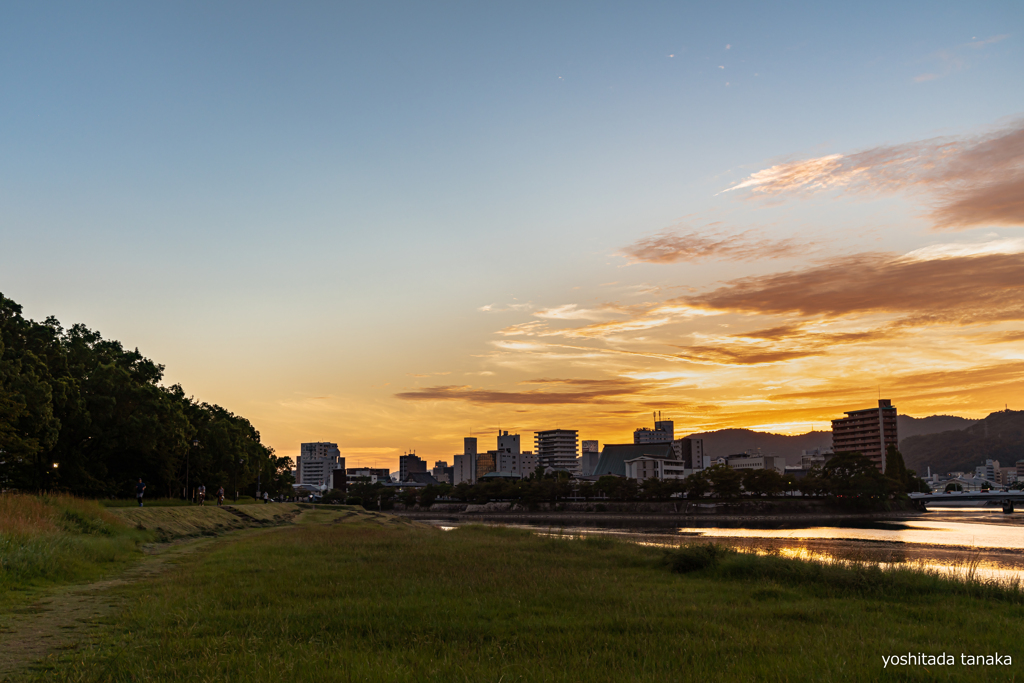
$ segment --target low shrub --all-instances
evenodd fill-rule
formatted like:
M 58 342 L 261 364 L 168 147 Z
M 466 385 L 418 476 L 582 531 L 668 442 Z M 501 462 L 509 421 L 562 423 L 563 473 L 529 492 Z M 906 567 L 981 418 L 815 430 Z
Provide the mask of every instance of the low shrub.
M 723 545 L 711 543 L 704 544 L 689 544 L 672 551 L 666 551 L 665 560 L 672 571 L 678 573 L 688 573 L 717 567 L 722 559 L 729 554 L 736 554 L 733 550 Z

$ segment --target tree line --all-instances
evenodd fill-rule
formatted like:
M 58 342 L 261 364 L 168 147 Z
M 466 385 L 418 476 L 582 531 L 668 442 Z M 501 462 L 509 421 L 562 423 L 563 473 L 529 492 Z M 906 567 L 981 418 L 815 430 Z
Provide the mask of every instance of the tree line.
M 514 481 L 502 480 L 456 485 L 441 484 L 402 490 L 362 481 L 350 483 L 347 492 L 339 491 L 329 492 L 330 500 L 390 509 L 395 502 L 428 507 L 440 497 L 463 502 L 480 504 L 495 501 L 515 501 L 531 507 L 569 499 L 625 501 L 668 501 L 684 496 L 689 499 L 699 499 L 708 496 L 725 499 L 773 497 L 799 491 L 804 496 L 835 498 L 866 502 L 895 499 L 911 492 L 929 490 L 926 483 L 905 467 L 901 453 L 891 446 L 887 453 L 887 472 L 883 475 L 870 459 L 860 453 L 838 453 L 822 466 L 813 468 L 802 478 L 768 469 L 737 470 L 718 464 L 692 474 L 684 479 L 649 479 L 641 481 L 615 476 L 605 476 L 594 482 L 572 480 L 564 473 L 544 475 L 542 467 L 525 479 Z
M 188 397 L 180 385 L 162 386 L 164 367 L 80 324 L 65 330 L 53 316 L 40 323 L 24 318 L 21 306 L 0 294 L 0 489 L 61 490 L 88 497 L 118 497 L 132 495 L 134 484 L 141 477 L 147 485 L 147 495 L 177 497 L 204 483 L 211 491 L 219 487 L 254 492 L 257 481 L 270 493 L 290 492 L 292 462 L 261 443 L 259 433 L 248 420 L 223 408 Z

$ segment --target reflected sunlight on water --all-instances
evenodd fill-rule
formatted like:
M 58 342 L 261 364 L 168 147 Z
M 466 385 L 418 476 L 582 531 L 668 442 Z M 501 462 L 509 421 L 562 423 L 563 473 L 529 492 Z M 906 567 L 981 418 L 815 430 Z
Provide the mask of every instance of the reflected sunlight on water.
M 708 526 L 679 528 L 672 532 L 664 529 L 610 528 L 516 524 L 504 525 L 528 529 L 543 535 L 570 537 L 601 535 L 657 547 L 674 547 L 699 540 L 723 543 L 742 551 L 776 555 L 820 562 L 848 562 L 877 564 L 882 567 L 911 567 L 959 578 L 1012 582 L 1024 580 L 1024 514 L 1003 515 L 988 508 L 932 511 L 913 519 L 870 520 L 846 526 L 813 526 L 804 528 L 764 529 Z M 454 529 L 459 525 L 437 523 L 444 530 Z

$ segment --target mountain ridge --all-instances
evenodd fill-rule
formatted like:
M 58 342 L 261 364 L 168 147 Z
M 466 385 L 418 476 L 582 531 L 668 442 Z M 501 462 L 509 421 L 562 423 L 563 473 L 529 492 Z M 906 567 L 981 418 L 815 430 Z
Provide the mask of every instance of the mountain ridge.
M 704 439 L 704 453 L 714 458 L 743 453 L 749 450 L 785 457 L 787 465 L 799 465 L 802 451 L 818 448 L 826 449 L 832 447 L 832 431 L 813 431 L 802 434 L 790 435 L 762 432 L 740 428 L 728 428 L 714 431 L 692 433 L 687 436 Z M 906 415 L 897 415 L 897 431 L 901 448 L 905 439 L 966 429 L 982 421 L 950 415 L 935 415 L 918 418 Z M 914 468 L 908 461 L 908 467 Z

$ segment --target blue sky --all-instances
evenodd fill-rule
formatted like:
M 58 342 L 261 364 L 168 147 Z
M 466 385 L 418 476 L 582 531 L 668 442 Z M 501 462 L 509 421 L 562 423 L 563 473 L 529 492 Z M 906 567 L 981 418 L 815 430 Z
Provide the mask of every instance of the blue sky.
M 760 202 L 721 191 L 776 164 L 948 136 L 964 140 L 1015 125 L 1024 111 L 1024 59 L 1020 37 L 1024 8 L 1019 3 L 714 3 L 363 4 L 357 3 L 7 4 L 0 16 L 0 291 L 24 305 L 29 316 L 84 323 L 168 365 L 168 380 L 251 418 L 283 454 L 309 438 L 330 438 L 360 454 L 415 446 L 445 454 L 467 425 L 490 426 L 518 405 L 395 399 L 421 385 L 411 375 L 449 372 L 445 383 L 504 390 L 537 377 L 606 379 L 642 371 L 583 359 L 514 360 L 494 356 L 495 330 L 557 306 L 635 305 L 634 291 L 701 291 L 721 282 L 808 265 L 804 258 L 629 265 L 621 249 L 668 228 L 802 240 L 837 253 L 882 250 L 900 254 L 936 243 L 920 200 L 902 193 Z M 576 419 L 602 436 L 625 429 L 646 409 L 624 398 L 614 414 L 590 415 L 584 405 L 550 406 L 523 418 L 524 426 Z M 676 415 L 694 427 L 772 422 L 725 413 L 709 421 L 679 405 Z M 984 225 L 955 239 L 986 240 Z M 392 437 L 381 438 L 382 425 L 407 424 Z M 1016 238 L 1018 227 L 1002 225 L 1001 238 Z M 492 315 L 481 307 L 523 307 Z M 334 408 L 306 405 L 319 395 Z

